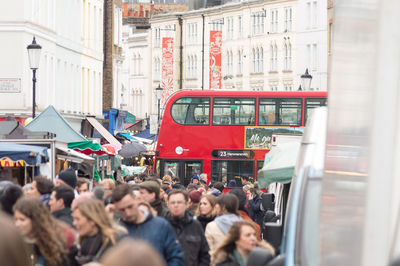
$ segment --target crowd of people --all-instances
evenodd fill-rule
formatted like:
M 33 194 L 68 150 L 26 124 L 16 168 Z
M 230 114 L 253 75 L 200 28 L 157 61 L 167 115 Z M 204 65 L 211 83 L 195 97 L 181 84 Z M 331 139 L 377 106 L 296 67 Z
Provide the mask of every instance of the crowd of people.
M 275 252 L 273 247 L 263 240 L 261 234 L 263 212 L 261 206 L 261 193 L 255 184 L 251 184 L 246 177 L 242 178 L 243 187 L 233 189 L 227 193 L 222 182 L 207 185 L 207 174 L 194 175 L 190 184 L 186 187 L 181 184 L 179 179 L 167 175 L 161 178 L 155 176 L 143 175 L 128 176 L 121 180 L 106 179 L 96 184 L 87 179 L 78 177 L 73 169 L 67 169 L 58 174 L 55 181 L 42 177 L 36 177 L 33 182 L 22 187 L 6 181 L 0 181 L 0 227 L 2 232 L 0 242 L 0 265 L 20 266 L 27 265 L 42 266 L 109 265 L 200 266 L 219 265 L 246 266 L 251 251 L 258 247 L 273 256 Z

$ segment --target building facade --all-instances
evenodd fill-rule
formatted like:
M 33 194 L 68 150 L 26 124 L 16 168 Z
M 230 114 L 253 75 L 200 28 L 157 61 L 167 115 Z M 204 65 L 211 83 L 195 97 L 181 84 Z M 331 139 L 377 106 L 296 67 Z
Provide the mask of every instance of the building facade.
M 313 77 L 311 85 L 311 89 L 316 90 L 327 90 L 328 62 L 328 1 L 310 0 L 298 0 L 297 9 L 299 14 L 303 14 L 305 15 L 299 16 L 296 24 L 298 57 L 297 64 L 297 76 L 302 75 L 308 67 L 309 72 Z
M 134 25 L 124 25 L 123 40 L 124 53 L 123 78 L 123 87 L 125 88 L 123 100 L 127 104 L 129 112 L 133 114 L 139 119 L 143 119 L 149 116 L 151 106 L 148 105 L 151 90 L 148 90 L 149 78 L 148 72 L 151 72 L 151 63 L 149 59 L 148 32 L 134 33 Z
M 162 69 L 162 41 L 164 37 L 172 37 L 174 41 L 173 62 L 173 89 L 210 89 L 210 32 L 217 30 L 222 32 L 221 59 L 221 89 L 232 90 L 297 90 L 300 83 L 299 73 L 305 70 L 297 70 L 297 40 L 296 25 L 297 1 L 284 0 L 276 1 L 254 1 L 243 3 L 233 3 L 211 8 L 180 13 L 168 14 L 156 16 L 151 21 L 151 26 L 152 41 L 151 46 L 153 67 L 151 88 L 155 88 L 163 75 L 157 70 Z
M 8 116 L 26 118 L 32 115 L 32 71 L 29 67 L 29 61 L 26 47 L 31 43 L 34 35 L 38 44 L 42 46 L 39 69 L 37 70 L 36 97 L 36 112 L 40 113 L 49 105 L 53 105 L 71 124 L 76 130 L 80 130 L 80 124 L 86 115 L 90 115 L 98 117 L 102 117 L 103 42 L 103 16 L 104 0 L 51 1 L 26 0 L 24 1 L 5 1 L 0 4 L 0 34 L 2 42 L 0 53 L 2 60 L 0 67 L 0 117 Z M 6 85 L 11 82 L 13 88 L 11 92 Z

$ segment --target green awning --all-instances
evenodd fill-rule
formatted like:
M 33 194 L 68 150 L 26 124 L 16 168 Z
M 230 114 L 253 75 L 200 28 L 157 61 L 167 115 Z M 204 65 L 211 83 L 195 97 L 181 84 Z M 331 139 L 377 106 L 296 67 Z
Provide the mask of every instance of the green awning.
M 260 186 L 260 187 L 264 188 L 270 184 L 276 182 L 284 183 L 283 184 L 291 182 L 300 148 L 300 142 L 289 142 L 287 143 L 280 144 L 277 146 L 273 146 L 270 151 L 270 152 L 265 155 L 264 165 L 262 169 L 258 171 L 262 174 L 259 175 L 257 180 Z
M 77 142 L 69 142 L 68 144 L 68 148 L 72 149 L 79 152 L 83 153 L 87 155 L 95 154 L 98 155 L 108 155 L 113 156 L 113 155 L 108 153 L 101 145 L 92 141 L 81 141 Z
M 135 123 L 136 121 L 136 116 L 132 114 L 129 112 L 127 112 L 127 115 L 125 119 L 125 123 Z
M 58 113 L 54 107 L 50 105 L 38 116 L 25 127 L 31 131 L 50 132 L 56 134 L 55 139 L 61 141 L 67 142 L 86 141 L 87 139 L 78 132 L 74 130 L 70 124 L 66 121 L 62 115 Z

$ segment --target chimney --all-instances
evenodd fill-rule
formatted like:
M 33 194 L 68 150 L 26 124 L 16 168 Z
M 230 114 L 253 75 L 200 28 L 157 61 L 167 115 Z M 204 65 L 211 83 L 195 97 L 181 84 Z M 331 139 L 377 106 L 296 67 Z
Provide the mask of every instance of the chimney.
M 149 10 L 145 10 L 145 17 L 148 18 L 149 18 Z

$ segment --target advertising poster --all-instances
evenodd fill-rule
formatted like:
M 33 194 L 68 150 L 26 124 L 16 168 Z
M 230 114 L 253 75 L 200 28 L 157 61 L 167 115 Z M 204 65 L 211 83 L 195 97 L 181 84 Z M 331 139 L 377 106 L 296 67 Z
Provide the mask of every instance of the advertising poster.
M 209 88 L 212 89 L 221 89 L 221 59 L 222 37 L 222 32 L 220 31 L 210 31 L 210 57 L 209 84 Z
M 161 106 L 163 106 L 168 98 L 173 92 L 173 42 L 173 38 L 169 37 L 164 37 L 162 40 L 162 77 L 161 86 L 163 89 L 161 104 Z
M 304 128 L 294 127 L 245 127 L 245 142 L 244 149 L 263 149 L 267 150 L 271 149 L 272 134 L 285 134 L 302 135 L 304 132 Z

